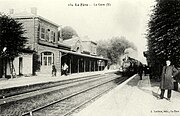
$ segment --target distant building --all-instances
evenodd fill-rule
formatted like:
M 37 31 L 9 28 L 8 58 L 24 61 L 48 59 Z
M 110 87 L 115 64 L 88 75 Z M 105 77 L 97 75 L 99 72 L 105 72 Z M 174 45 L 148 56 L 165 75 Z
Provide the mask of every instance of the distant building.
M 92 41 L 82 41 L 83 49 L 83 53 L 87 53 L 93 55 L 95 55 L 96 57 L 97 53 L 96 51 L 97 47 L 97 43 L 96 43 Z
M 97 43 L 92 41 L 93 40 L 89 40 L 91 39 L 87 36 L 84 36 L 82 39 L 83 52 L 86 53 L 96 56 L 97 54 L 97 50 L 96 52 L 97 47 Z
M 78 52 L 78 53 L 82 53 L 83 52 L 82 39 L 81 41 L 80 37 L 74 37 L 70 39 L 68 39 L 63 41 L 63 43 L 71 47 L 71 51 Z
M 89 39 L 87 40 L 88 39 L 84 39 L 84 37 L 80 38 L 82 37 L 74 37 L 70 39 L 68 39 L 63 41 L 63 43 L 69 46 L 71 46 L 71 50 L 75 52 L 86 54 L 92 55 L 96 56 L 97 54 L 96 50 L 97 48 L 97 43 L 94 42 Z
M 97 56 L 96 51 L 97 47 L 97 43 L 94 42 L 90 40 L 87 36 L 83 37 L 79 37 L 75 36 L 70 39 L 64 40 L 63 43 L 69 46 L 71 46 L 71 51 L 73 52 L 68 52 L 70 55 L 71 56 L 67 55 L 63 57 L 62 62 L 67 62 L 67 58 L 68 60 L 70 56 L 71 57 L 72 65 L 74 65 L 76 64 L 73 64 L 73 60 L 75 59 L 74 63 L 76 63 L 79 65 L 77 65 L 69 71 L 72 73 L 79 72 L 94 71 L 103 70 L 107 64 L 107 59 L 106 59 L 101 56 Z M 71 66 L 71 62 L 69 65 Z M 75 62 L 76 61 L 78 62 Z

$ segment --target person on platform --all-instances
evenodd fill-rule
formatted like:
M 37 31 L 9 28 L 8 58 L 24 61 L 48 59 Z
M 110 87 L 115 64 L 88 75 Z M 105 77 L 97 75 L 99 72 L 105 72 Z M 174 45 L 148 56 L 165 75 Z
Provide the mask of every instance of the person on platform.
M 62 75 L 66 75 L 67 77 L 68 67 L 68 66 L 65 62 L 62 67 Z
M 140 77 L 140 80 L 142 80 L 143 68 L 143 64 L 142 66 L 141 62 L 138 68 L 138 73 Z
M 163 66 L 162 74 L 161 77 L 160 88 L 161 90 L 160 99 L 163 99 L 164 97 L 164 93 L 166 89 L 168 91 L 167 96 L 167 100 L 168 100 L 170 101 L 172 89 L 174 89 L 174 81 L 175 81 L 173 77 L 176 76 L 177 72 L 178 74 L 178 70 L 172 65 L 171 66 L 171 62 L 170 60 L 166 60 L 166 66 Z
M 56 68 L 54 64 L 52 64 L 52 76 L 56 76 Z
M 148 74 L 149 68 L 147 65 L 144 65 L 143 69 L 144 71 L 144 76 L 146 76 Z

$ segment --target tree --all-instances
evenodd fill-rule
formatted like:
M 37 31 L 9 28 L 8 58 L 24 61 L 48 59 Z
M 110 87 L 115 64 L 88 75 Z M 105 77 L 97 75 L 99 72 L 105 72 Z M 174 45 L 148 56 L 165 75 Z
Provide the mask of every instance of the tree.
M 71 27 L 69 26 L 64 26 L 66 27 L 62 28 L 61 32 L 62 30 L 62 36 L 63 40 L 69 39 L 73 37 L 74 36 L 78 36 L 77 32 Z
M 110 46 L 110 45 L 109 41 L 105 40 L 99 40 L 97 43 L 98 47 L 97 45 L 97 55 L 102 56 L 106 58 L 108 58 L 108 49 Z
M 101 55 L 110 59 L 113 65 L 114 64 L 118 64 L 120 56 L 124 55 L 124 53 L 125 49 L 130 48 L 131 48 L 136 51 L 137 51 L 137 49 L 134 44 L 128 41 L 128 39 L 127 41 L 125 37 L 113 37 L 108 41 L 100 41 L 96 43 L 98 43 L 97 52 L 98 55 Z
M 10 17 L 6 15 L 2 14 L 0 14 L 0 56 L 5 59 L 8 59 L 11 64 L 15 57 L 16 57 L 22 52 L 24 47 L 27 40 L 27 38 L 22 35 L 26 32 L 25 31 L 23 28 L 22 23 L 20 23 L 16 21 Z M 4 48 L 6 48 L 5 53 L 5 54 L 2 52 Z
M 150 20 L 148 24 L 148 31 L 147 35 L 148 45 L 148 51 L 149 55 L 147 58 L 151 65 L 155 67 L 155 65 L 160 64 L 164 64 L 166 59 L 170 59 L 174 65 L 175 64 L 176 66 L 180 66 L 180 41 L 180 1 L 178 0 L 156 0 L 156 5 L 155 5 L 151 15 L 150 18 Z
M 7 48 L 6 51 L 6 57 L 13 58 L 15 58 L 20 53 L 21 53 L 24 47 L 27 40 L 27 38 L 25 37 L 23 37 L 24 32 L 25 34 L 25 30 L 23 30 L 23 28 L 22 23 L 20 23 L 16 21 L 8 16 L 0 14 L 0 51 L 2 51 L 5 47 Z

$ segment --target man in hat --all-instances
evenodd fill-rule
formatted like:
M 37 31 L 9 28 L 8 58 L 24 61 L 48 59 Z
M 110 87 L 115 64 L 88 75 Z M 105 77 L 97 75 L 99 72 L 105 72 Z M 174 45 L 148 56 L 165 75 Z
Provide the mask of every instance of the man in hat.
M 160 88 L 161 90 L 160 99 L 163 99 L 164 97 L 164 93 L 166 89 L 168 91 L 167 96 L 167 100 L 170 100 L 171 96 L 172 89 L 174 89 L 174 78 L 173 78 L 178 72 L 178 71 L 172 64 L 171 66 L 171 62 L 170 60 L 166 60 L 166 66 L 163 67 L 163 69 L 161 77 Z

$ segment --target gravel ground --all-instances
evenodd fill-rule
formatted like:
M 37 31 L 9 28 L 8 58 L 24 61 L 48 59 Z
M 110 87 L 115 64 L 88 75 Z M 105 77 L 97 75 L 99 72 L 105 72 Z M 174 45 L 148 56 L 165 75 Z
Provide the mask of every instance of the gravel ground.
M 83 102 L 92 98 L 98 94 L 96 93 L 100 93 L 109 89 L 110 88 L 115 87 L 117 86 L 117 82 L 119 82 L 117 79 L 116 81 L 112 81 L 106 84 L 104 84 L 100 86 L 86 92 L 75 96 L 69 99 L 67 99 L 63 101 L 48 107 L 39 111 L 35 113 L 33 113 L 33 116 L 44 116 L 42 115 L 49 116 L 61 116 L 69 111 L 83 103 Z M 82 109 L 83 108 L 80 108 L 76 110 L 76 112 Z

